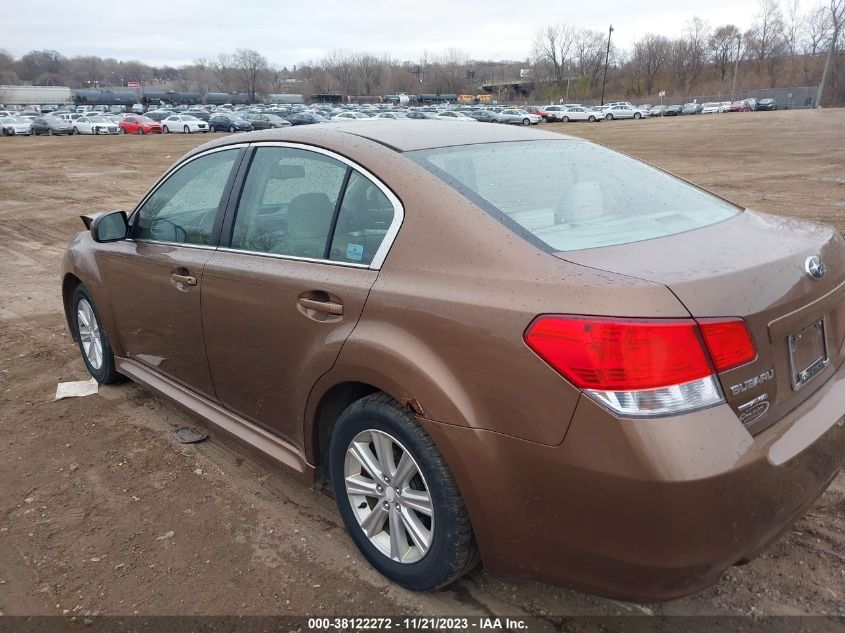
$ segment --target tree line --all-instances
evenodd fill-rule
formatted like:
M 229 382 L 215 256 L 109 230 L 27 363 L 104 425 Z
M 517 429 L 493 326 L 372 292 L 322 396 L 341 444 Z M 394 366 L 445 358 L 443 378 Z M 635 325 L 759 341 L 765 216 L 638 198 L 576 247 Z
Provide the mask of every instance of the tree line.
M 649 33 L 625 48 L 613 41 L 613 32 L 602 32 L 566 24 L 551 24 L 536 29 L 529 57 L 517 60 L 473 59 L 462 49 L 452 48 L 442 52 L 424 52 L 419 59 L 400 61 L 385 54 L 339 50 L 289 68 L 271 63 L 262 53 L 251 49 L 241 49 L 212 58 L 199 58 L 184 66 L 153 66 L 140 62 L 90 56 L 66 57 L 54 50 L 34 50 L 18 58 L 0 49 L 0 84 L 62 85 L 77 88 L 125 87 L 128 81 L 180 91 L 247 93 L 253 100 L 262 95 L 284 93 L 362 95 L 445 93 L 450 94 L 480 94 L 485 87 L 505 99 L 564 100 L 593 100 L 603 91 L 612 98 L 653 99 L 661 90 L 674 97 L 731 93 L 738 74 L 737 90 L 816 84 L 826 75 L 826 103 L 845 104 L 845 0 L 825 0 L 804 14 L 797 0 L 783 6 L 779 0 L 761 0 L 753 24 L 744 31 L 734 24 L 710 25 L 694 16 L 676 37 Z

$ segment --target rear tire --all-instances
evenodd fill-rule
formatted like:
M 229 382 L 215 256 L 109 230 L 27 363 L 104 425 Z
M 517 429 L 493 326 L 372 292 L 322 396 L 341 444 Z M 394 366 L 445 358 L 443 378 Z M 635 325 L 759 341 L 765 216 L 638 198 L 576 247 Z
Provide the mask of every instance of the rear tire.
M 332 489 L 341 515 L 352 540 L 375 568 L 389 579 L 410 590 L 427 591 L 443 587 L 467 572 L 477 561 L 477 550 L 469 517 L 456 484 L 440 451 L 413 415 L 387 394 L 376 393 L 355 402 L 341 414 L 331 438 L 329 461 Z M 367 455 L 372 468 L 364 467 L 356 455 Z M 430 510 L 430 515 L 419 510 L 420 505 Z M 368 536 L 364 528 L 365 523 L 374 536 Z
M 71 318 L 83 360 L 90 374 L 101 384 L 112 384 L 120 381 L 122 377 L 115 369 L 113 352 L 105 332 L 102 328 L 100 318 L 93 300 L 84 285 L 80 284 L 75 290 L 71 302 Z

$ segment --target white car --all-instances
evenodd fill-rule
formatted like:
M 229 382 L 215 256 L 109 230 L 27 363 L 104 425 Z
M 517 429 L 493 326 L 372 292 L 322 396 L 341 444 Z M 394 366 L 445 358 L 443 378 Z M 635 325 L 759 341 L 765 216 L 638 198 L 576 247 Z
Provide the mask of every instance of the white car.
M 21 135 L 32 135 L 31 124 L 30 119 L 18 118 L 11 116 L 0 117 L 0 128 L 2 128 L 2 136 Z
M 119 128 L 117 124 L 101 116 L 94 115 L 78 117 L 73 123 L 73 134 L 91 134 L 95 135 L 102 134 L 119 134 Z
M 441 112 L 437 113 L 436 118 L 449 121 L 478 122 L 474 118 L 467 116 L 451 110 Z
M 717 113 L 721 111 L 720 109 L 722 105 L 720 102 L 706 102 L 702 104 L 701 114 L 708 114 Z
M 167 117 L 161 121 L 162 129 L 163 133 L 189 133 L 200 132 L 206 133 L 210 130 L 208 124 L 204 121 L 188 114 L 177 114 Z
M 548 121 L 565 121 L 564 114 L 568 108 L 563 105 L 556 105 L 552 104 L 543 108 L 548 114 Z
M 373 118 L 380 119 L 387 119 L 394 120 L 407 119 L 409 118 L 406 113 L 402 112 L 382 112 Z
M 644 111 L 627 104 L 625 105 L 612 105 L 604 114 L 606 120 L 623 119 L 641 119 L 649 115 L 644 112 Z
M 330 121 L 348 121 L 369 120 L 372 118 L 362 112 L 345 111 L 331 117 Z
M 601 114 L 582 106 L 571 106 L 558 113 L 561 115 L 560 120 L 565 122 L 574 121 L 583 121 L 594 122 L 603 120 Z

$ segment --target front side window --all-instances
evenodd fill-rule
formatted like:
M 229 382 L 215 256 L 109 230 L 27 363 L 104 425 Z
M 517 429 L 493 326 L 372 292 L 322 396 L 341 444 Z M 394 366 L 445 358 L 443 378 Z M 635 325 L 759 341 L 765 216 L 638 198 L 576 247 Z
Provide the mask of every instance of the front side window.
M 560 252 L 622 244 L 671 235 L 717 223 L 740 213 L 740 208 L 638 160 L 588 142 L 571 140 L 546 140 L 469 145 L 408 152 L 404 154 L 433 173 L 519 233 L 542 243 L 547 250 Z
M 347 169 L 346 165 L 330 157 L 311 151 L 285 147 L 258 147 L 255 152 L 238 207 L 232 234 L 231 247 L 237 249 L 317 259 L 324 258 L 335 209 L 341 192 Z
M 168 177 L 144 203 L 139 209 L 132 236 L 137 239 L 193 244 L 210 244 L 214 226 L 231 171 L 240 150 L 235 148 L 209 154 L 190 161 Z

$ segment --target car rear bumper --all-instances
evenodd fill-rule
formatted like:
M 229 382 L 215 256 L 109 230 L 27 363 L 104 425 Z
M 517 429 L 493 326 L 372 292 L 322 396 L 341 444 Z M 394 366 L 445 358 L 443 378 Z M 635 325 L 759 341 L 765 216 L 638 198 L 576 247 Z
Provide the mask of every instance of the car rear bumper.
M 845 369 L 841 369 L 795 410 L 755 437 L 750 436 L 727 405 L 673 418 L 653 420 L 621 420 L 613 418 L 582 396 L 564 443 L 554 448 L 499 434 L 423 420 L 423 424 L 447 458 L 468 506 L 485 567 L 492 573 L 522 576 L 623 599 L 646 601 L 671 599 L 701 590 L 717 582 L 722 572 L 735 563 L 753 558 L 799 518 L 827 487 L 845 461 Z

